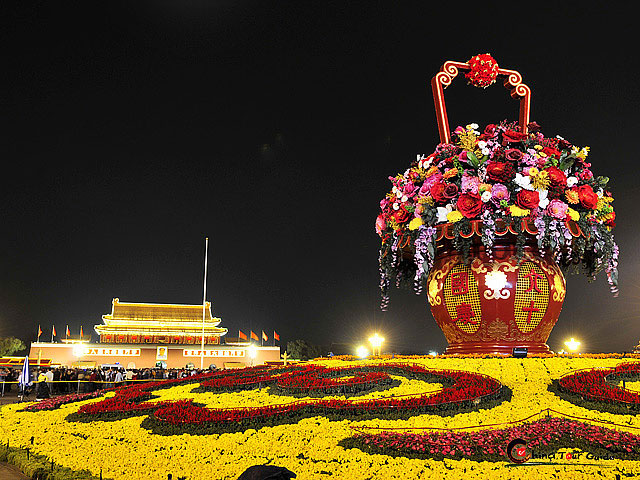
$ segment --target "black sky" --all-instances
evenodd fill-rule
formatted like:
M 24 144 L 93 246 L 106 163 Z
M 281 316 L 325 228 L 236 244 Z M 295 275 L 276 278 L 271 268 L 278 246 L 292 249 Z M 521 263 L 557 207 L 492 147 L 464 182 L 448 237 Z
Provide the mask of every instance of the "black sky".
M 204 235 L 210 236 L 208 298 L 232 335 L 239 329 L 278 331 L 283 341 L 301 337 L 322 345 L 333 342 L 360 343 L 377 327 L 396 351 L 443 350 L 446 341 L 430 315 L 425 298 L 394 290 L 389 312 L 379 311 L 377 256 L 379 241 L 373 228 L 379 201 L 390 188 L 387 177 L 405 169 L 418 153 L 431 153 L 439 140 L 428 82 L 446 59 L 464 61 L 476 53 L 490 52 L 502 67 L 519 70 L 532 90 L 532 115 L 548 137 L 559 134 L 578 145 L 590 145 L 594 174 L 610 176 L 618 223 L 616 234 L 621 250 L 620 297 L 611 298 L 604 275 L 591 285 L 582 277 L 570 277 L 564 310 L 549 342 L 554 349 L 570 334 L 582 339 L 589 351 L 627 351 L 640 340 L 640 255 L 638 227 L 638 63 L 635 19 L 627 12 L 585 5 L 553 7 L 513 3 L 491 8 L 481 2 L 472 7 L 455 1 L 440 12 L 422 1 L 415 9 L 405 2 L 323 2 L 155 1 L 143 2 L 18 2 L 2 6 L 2 154 L 4 161 L 1 189 L 0 333 L 33 341 L 39 323 L 48 337 L 51 327 L 90 330 L 110 308 L 111 299 L 168 303 L 201 303 Z M 517 118 L 517 105 L 499 85 L 484 91 L 472 89 L 460 78 L 445 92 L 451 125 L 494 122 Z

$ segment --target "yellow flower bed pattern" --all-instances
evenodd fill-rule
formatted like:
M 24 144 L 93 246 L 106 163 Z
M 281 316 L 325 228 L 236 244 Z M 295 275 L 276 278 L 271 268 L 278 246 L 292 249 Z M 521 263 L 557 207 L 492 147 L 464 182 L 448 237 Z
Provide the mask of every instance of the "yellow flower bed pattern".
M 352 425 L 391 428 L 461 427 L 471 425 L 485 425 L 519 420 L 547 407 L 570 415 L 621 424 L 631 433 L 640 434 L 640 418 L 633 415 L 617 415 L 589 410 L 563 400 L 546 390 L 552 380 L 577 369 L 614 366 L 629 360 L 613 358 L 557 358 L 411 358 L 411 362 L 435 369 L 451 369 L 482 373 L 496 378 L 513 391 L 512 399 L 495 407 L 448 417 L 426 414 L 404 420 L 330 421 L 320 416 L 301 420 L 297 424 L 268 427 L 236 433 L 201 435 L 186 434 L 170 436 L 156 435 L 140 426 L 145 415 L 116 421 L 81 423 L 68 422 L 64 419 L 85 403 L 101 401 L 97 399 L 64 405 L 54 411 L 22 412 L 23 405 L 8 405 L 0 408 L 0 439 L 49 457 L 59 464 L 75 470 L 87 469 L 97 475 L 102 471 L 105 478 L 122 479 L 166 480 L 168 473 L 191 480 L 210 479 L 235 479 L 250 466 L 268 463 L 285 467 L 296 473 L 298 479 L 380 479 L 451 478 L 479 479 L 492 478 L 518 479 L 531 478 L 611 478 L 640 475 L 640 461 L 598 460 L 571 460 L 549 465 L 508 466 L 507 461 L 494 463 L 463 460 L 438 461 L 365 454 L 359 450 L 339 447 L 337 442 L 353 435 Z M 152 401 L 190 398 L 209 407 L 248 407 L 296 401 L 300 398 L 269 395 L 266 389 L 231 393 L 192 393 L 196 385 L 191 384 L 158 391 Z M 378 398 L 382 396 L 437 391 L 441 385 L 395 377 L 401 384 L 384 392 L 376 391 L 358 398 Z M 354 365 L 351 361 L 317 361 L 325 366 Z

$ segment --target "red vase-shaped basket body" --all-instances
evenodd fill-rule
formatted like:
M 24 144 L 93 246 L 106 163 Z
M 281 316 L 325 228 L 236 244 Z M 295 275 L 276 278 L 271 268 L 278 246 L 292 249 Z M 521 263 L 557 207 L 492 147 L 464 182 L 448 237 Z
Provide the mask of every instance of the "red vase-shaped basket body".
M 462 253 L 454 249 L 452 225 L 439 226 L 436 257 L 427 282 L 427 297 L 434 317 L 449 343 L 446 353 L 512 354 L 514 347 L 527 347 L 529 353 L 539 353 L 550 352 L 546 342 L 559 316 L 566 293 L 566 283 L 562 273 L 549 251 L 538 251 L 534 225 L 522 222 L 528 236 L 522 258 L 518 261 L 516 249 L 516 232 L 509 227 L 497 225 L 495 244 L 489 252 L 481 242 L 481 222 L 475 221 L 468 235 L 472 240 L 469 262 L 465 263 Z M 576 224 L 571 224 L 570 229 L 575 237 L 582 234 Z

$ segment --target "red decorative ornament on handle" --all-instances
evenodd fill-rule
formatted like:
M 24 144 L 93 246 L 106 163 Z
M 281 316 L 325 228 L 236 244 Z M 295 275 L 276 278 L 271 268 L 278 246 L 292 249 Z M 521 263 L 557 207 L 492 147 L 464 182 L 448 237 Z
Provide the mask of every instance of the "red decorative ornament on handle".
M 461 70 L 469 71 L 465 75 L 470 84 L 478 87 L 485 88 L 494 83 L 499 75 L 506 76 L 504 86 L 511 89 L 511 96 L 520 100 L 519 124 L 521 132 L 526 134 L 528 130 L 530 107 L 531 91 L 529 87 L 522 83 L 522 77 L 520 73 L 514 70 L 499 68 L 497 62 L 489 54 L 475 55 L 467 62 L 448 61 L 443 64 L 439 73 L 434 76 L 431 82 L 440 139 L 442 144 L 451 143 L 450 131 L 444 96 L 444 88 L 448 87 Z

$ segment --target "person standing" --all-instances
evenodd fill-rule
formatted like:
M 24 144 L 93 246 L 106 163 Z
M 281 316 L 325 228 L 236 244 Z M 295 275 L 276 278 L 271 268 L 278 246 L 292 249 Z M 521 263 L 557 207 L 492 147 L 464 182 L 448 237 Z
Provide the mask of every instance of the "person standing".
M 53 369 L 47 369 L 45 372 L 46 380 L 48 389 L 50 394 L 53 394 L 53 386 L 54 374 L 52 370 Z

